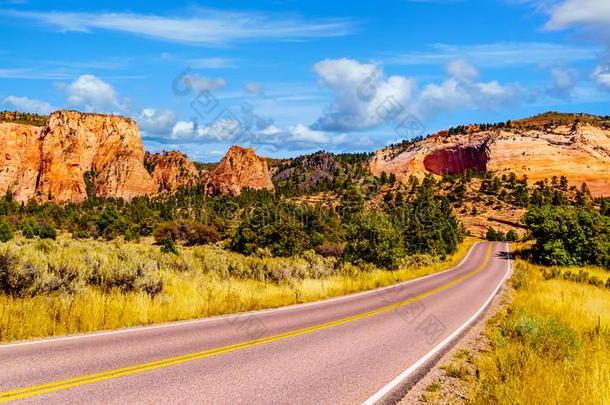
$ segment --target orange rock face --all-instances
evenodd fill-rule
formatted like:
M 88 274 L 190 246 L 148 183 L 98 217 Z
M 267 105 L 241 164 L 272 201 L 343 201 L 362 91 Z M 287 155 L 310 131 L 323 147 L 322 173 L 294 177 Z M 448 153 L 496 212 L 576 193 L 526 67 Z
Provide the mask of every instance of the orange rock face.
M 470 133 L 457 135 L 441 134 L 434 135 L 412 145 L 403 150 L 389 148 L 378 150 L 369 162 L 370 171 L 376 175 L 394 173 L 399 180 L 405 181 L 412 175 L 420 178 L 430 172 L 439 175 L 446 173 L 461 173 L 468 169 L 492 171 L 500 175 L 513 172 L 519 176 L 526 175 L 531 182 L 563 176 L 567 177 L 571 184 L 578 186 L 585 181 L 594 196 L 610 196 L 610 128 L 579 121 L 570 125 L 547 125 L 536 127 L 523 127 L 487 130 L 475 130 Z
M 216 191 L 222 194 L 238 196 L 243 188 L 275 190 L 274 189 L 267 162 L 264 158 L 258 157 L 252 148 L 245 149 L 238 146 L 232 146 L 216 168 L 212 171 L 208 184 L 208 189 L 210 193 Z
M 174 151 L 169 151 L 162 154 L 158 153 L 152 154 L 146 152 L 145 159 L 145 165 L 151 173 L 153 180 L 157 186 L 157 192 L 164 193 L 172 193 L 183 187 L 189 187 L 202 183 L 205 179 L 206 175 L 205 171 L 200 172 L 186 155 L 180 152 Z
M 37 193 L 39 199 L 60 203 L 85 201 L 87 194 L 85 176 L 89 172 L 92 176 L 94 194 L 98 196 L 120 198 L 128 200 L 138 196 L 154 193 L 157 189 L 155 184 L 143 166 L 144 150 L 138 129 L 134 121 L 123 117 L 106 115 L 87 114 L 71 111 L 58 111 L 51 114 L 42 133 L 42 161 Z
M 0 123 L 0 194 L 3 195 L 9 191 L 18 202 L 25 202 L 30 198 L 35 195 L 40 164 L 40 139 L 42 128 L 28 125 L 8 123 Z
M 93 192 L 96 196 L 121 198 L 129 200 L 136 196 L 155 193 L 157 187 L 143 165 L 144 151 L 140 135 L 135 122 L 124 117 L 94 114 L 85 114 L 73 111 L 57 111 L 50 115 L 44 127 L 37 127 L 4 123 L 0 125 L 0 141 L 3 147 L 3 155 L 0 161 L 0 192 L 10 190 L 18 201 L 25 201 L 34 198 L 40 201 L 52 201 L 57 203 L 80 202 L 87 198 L 86 174 L 91 178 Z

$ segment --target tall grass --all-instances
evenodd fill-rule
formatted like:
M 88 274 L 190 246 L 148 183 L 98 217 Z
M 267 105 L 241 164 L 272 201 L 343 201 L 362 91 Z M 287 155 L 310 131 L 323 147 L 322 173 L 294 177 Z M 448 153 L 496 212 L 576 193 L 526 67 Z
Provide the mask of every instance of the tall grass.
M 0 329 L 0 342 L 119 328 L 247 311 L 313 301 L 392 284 L 436 272 L 456 264 L 465 254 L 474 241 L 470 239 L 463 243 L 455 254 L 443 261 L 424 256 L 409 258 L 400 270 L 392 271 L 337 263 L 335 258 L 324 258 L 312 252 L 293 258 L 248 257 L 211 246 L 180 248 L 180 256 L 162 253 L 158 247 L 134 243 L 61 240 L 55 241 L 15 240 L 0 246 L 0 291 Z
M 585 282 L 576 283 L 572 280 L 544 277 L 550 270 L 518 259 L 513 282 L 516 289 L 513 304 L 493 322 L 489 332 L 493 348 L 478 361 L 478 380 L 470 401 L 476 404 L 606 404 L 610 402 L 610 290 Z M 579 269 L 601 277 L 610 275 L 601 273 L 600 268 Z

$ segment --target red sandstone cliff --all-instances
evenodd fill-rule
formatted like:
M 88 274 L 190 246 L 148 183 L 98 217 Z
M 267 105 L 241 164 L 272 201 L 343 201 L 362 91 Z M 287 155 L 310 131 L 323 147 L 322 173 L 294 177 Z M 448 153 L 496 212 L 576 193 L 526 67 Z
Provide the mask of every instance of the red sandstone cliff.
M 210 193 L 216 191 L 222 194 L 235 195 L 239 195 L 243 188 L 250 188 L 258 190 L 265 189 L 270 190 L 274 189 L 267 162 L 264 158 L 258 157 L 252 148 L 245 149 L 238 146 L 232 146 L 216 168 L 212 171 L 208 184 L 208 189 Z

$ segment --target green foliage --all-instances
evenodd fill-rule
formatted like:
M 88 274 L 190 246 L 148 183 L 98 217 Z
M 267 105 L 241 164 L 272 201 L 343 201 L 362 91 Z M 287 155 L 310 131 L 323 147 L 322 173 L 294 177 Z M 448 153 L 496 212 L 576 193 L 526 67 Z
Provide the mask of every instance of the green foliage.
M 357 215 L 347 229 L 347 244 L 343 256 L 345 260 L 358 264 L 367 263 L 391 269 L 398 268 L 400 261 L 404 255 L 402 235 L 394 226 L 387 215 L 378 211 L 362 212 Z
M 460 224 L 454 214 L 450 203 L 447 198 L 436 195 L 434 191 L 435 183 L 432 177 L 427 177 L 419 187 L 416 186 L 416 194 L 410 202 L 399 204 L 389 210 L 392 222 L 402 235 L 404 250 L 409 254 L 425 253 L 442 256 L 455 252 L 459 243 L 463 237 L 463 232 Z
M 167 233 L 164 238 L 162 242 L 161 252 L 171 254 L 179 255 L 179 252 L 172 236 L 170 233 Z
M 526 216 L 525 220 L 536 242 L 533 253 L 536 260 L 540 263 L 554 265 L 581 265 L 588 264 L 604 266 L 610 268 L 610 218 L 602 215 L 597 211 L 591 208 L 562 206 L 563 207 L 546 206 L 531 209 Z
M 309 249 L 316 249 L 325 241 L 339 241 L 342 237 L 341 223 L 338 216 L 332 211 L 318 207 L 313 207 L 303 204 L 297 204 L 285 201 L 271 201 L 255 205 L 244 211 L 242 219 L 231 241 L 230 246 L 232 250 L 249 255 L 255 253 L 260 249 L 267 249 L 275 256 L 285 257 L 299 254 Z
M 503 241 L 507 240 L 507 237 L 503 232 L 495 230 L 493 227 L 489 227 L 486 234 L 486 240 L 491 241 Z
M 6 220 L 2 219 L 1 221 L 0 219 L 0 242 L 6 242 L 12 239 L 13 237 L 13 232 L 11 227 Z
M 45 225 L 44 225 L 40 227 L 39 226 L 37 235 L 42 239 L 56 239 L 57 235 L 57 231 L 52 227 Z
M 513 230 L 509 230 L 506 234 L 506 240 L 510 242 L 514 242 L 518 241 L 519 237 L 517 233 Z

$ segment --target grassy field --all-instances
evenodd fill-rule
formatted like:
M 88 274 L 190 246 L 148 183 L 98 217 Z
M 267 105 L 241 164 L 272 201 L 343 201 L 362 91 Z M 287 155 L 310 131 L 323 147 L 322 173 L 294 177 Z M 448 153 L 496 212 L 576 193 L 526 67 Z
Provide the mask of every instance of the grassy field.
M 408 258 L 400 270 L 392 271 L 336 263 L 336 259 L 321 257 L 312 252 L 292 258 L 248 257 L 210 246 L 180 248 L 180 255 L 161 253 L 159 247 L 133 243 L 62 239 L 55 241 L 18 239 L 0 245 L 0 305 L 0 342 L 119 328 L 247 311 L 313 301 L 392 284 L 446 269 L 460 261 L 475 240 L 467 239 L 455 254 L 443 261 L 433 259 L 427 256 Z
M 489 330 L 492 348 L 477 361 L 478 375 L 470 402 L 477 404 L 610 404 L 610 290 L 606 285 L 610 272 L 597 268 L 572 268 L 552 269 L 534 265 L 522 260 L 517 260 L 513 282 L 515 290 L 513 303 L 493 320 Z

